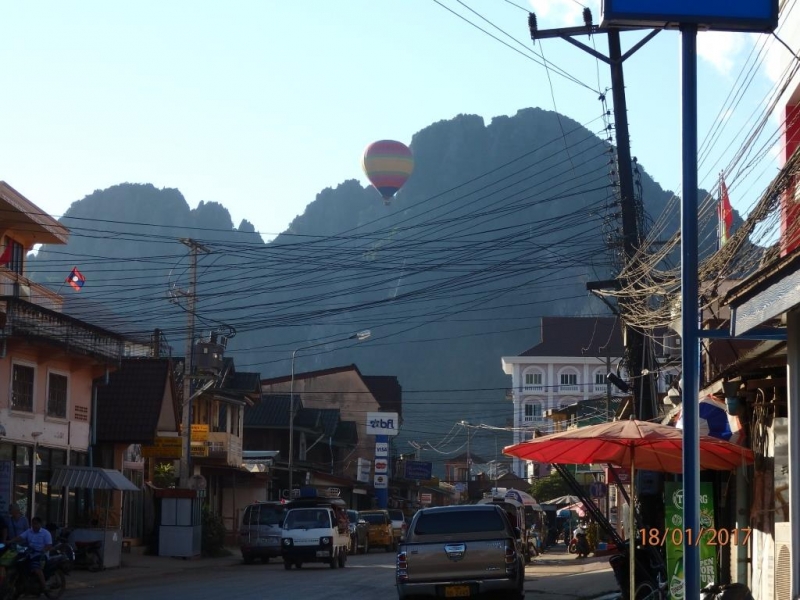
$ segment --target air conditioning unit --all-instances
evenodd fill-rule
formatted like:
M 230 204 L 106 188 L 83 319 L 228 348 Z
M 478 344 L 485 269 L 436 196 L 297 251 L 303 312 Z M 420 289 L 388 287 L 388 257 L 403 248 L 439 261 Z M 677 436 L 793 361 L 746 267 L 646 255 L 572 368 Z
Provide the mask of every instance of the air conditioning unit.
M 780 523 L 775 523 L 775 538 L 774 561 L 775 585 L 774 600 L 791 600 L 791 585 L 792 557 L 791 522 L 782 522 Z

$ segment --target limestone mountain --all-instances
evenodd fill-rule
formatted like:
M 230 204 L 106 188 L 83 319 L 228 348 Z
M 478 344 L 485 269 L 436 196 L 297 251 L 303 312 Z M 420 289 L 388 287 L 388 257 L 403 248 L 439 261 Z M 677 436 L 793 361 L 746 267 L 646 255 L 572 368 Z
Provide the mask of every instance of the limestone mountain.
M 504 393 L 511 381 L 501 370 L 500 357 L 521 352 L 538 342 L 539 318 L 544 315 L 608 315 L 608 309 L 586 293 L 586 281 L 612 277 L 619 257 L 620 208 L 616 196 L 610 143 L 570 119 L 542 109 L 527 109 L 486 123 L 480 116 L 462 115 L 430 125 L 412 137 L 416 171 L 388 207 L 376 191 L 352 179 L 321 191 L 280 236 L 266 244 L 247 220 L 235 228 L 223 204 L 205 201 L 192 210 L 178 190 L 126 183 L 95 192 L 73 203 L 61 221 L 73 231 L 66 247 L 44 246 L 29 263 L 33 278 L 57 288 L 74 265 L 88 278 L 80 295 L 73 294 L 66 310 L 130 334 L 147 335 L 156 327 L 163 329 L 176 355 L 183 355 L 189 266 L 188 249 L 180 240 L 192 237 L 209 251 L 199 256 L 197 333 L 215 328 L 236 332 L 227 349 L 240 369 L 260 371 L 265 378 L 289 373 L 292 350 L 369 328 L 373 334 L 368 342 L 341 341 L 298 353 L 297 372 L 354 363 L 367 375 L 397 375 L 404 391 L 404 432 L 396 446 L 404 453 L 423 443 L 422 458 L 431 461 L 463 451 L 464 434 L 456 422 L 505 426 L 512 414 Z M 670 196 L 641 171 L 639 177 L 646 214 L 660 215 Z M 510 436 L 483 429 L 473 437 L 473 451 L 490 459 L 497 457 Z

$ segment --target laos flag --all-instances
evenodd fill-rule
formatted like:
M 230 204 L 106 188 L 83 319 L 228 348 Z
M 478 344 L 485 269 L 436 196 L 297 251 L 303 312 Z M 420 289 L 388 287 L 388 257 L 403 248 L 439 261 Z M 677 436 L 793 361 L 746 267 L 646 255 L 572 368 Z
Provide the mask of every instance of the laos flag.
M 68 276 L 65 281 L 71 285 L 74 290 L 80 291 L 83 286 L 85 282 L 85 277 L 75 266 Z

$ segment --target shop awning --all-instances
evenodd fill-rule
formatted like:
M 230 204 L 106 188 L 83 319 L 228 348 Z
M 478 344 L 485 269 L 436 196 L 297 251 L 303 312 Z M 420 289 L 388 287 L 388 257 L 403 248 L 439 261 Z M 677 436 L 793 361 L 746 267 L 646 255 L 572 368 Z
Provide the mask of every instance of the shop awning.
M 139 491 L 138 487 L 129 480 L 118 470 L 93 467 L 71 466 L 63 466 L 56 469 L 50 481 L 50 485 L 57 488 L 66 487 L 73 489 L 88 489 L 130 491 Z

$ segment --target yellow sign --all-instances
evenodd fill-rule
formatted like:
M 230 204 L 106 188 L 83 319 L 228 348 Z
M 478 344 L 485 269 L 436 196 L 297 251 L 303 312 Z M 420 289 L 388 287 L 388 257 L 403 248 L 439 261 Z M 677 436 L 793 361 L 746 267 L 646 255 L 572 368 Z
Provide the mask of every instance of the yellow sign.
M 178 437 L 170 437 L 156 436 L 154 443 L 155 446 L 172 447 L 181 447 L 183 442 L 182 438 Z
M 194 442 L 191 446 L 191 456 L 196 457 L 208 457 L 208 447 L 205 443 L 199 444 L 194 444 Z
M 141 448 L 142 457 L 147 458 L 179 459 L 182 457 L 182 446 L 147 446 L 143 445 Z
M 209 428 L 209 424 L 191 424 L 191 439 L 194 441 L 201 441 L 203 442 L 208 441 Z M 183 428 L 181 424 L 180 431 L 183 432 Z
M 208 424 L 191 424 L 191 439 L 194 441 L 200 441 L 204 442 L 208 440 L 209 428 Z

